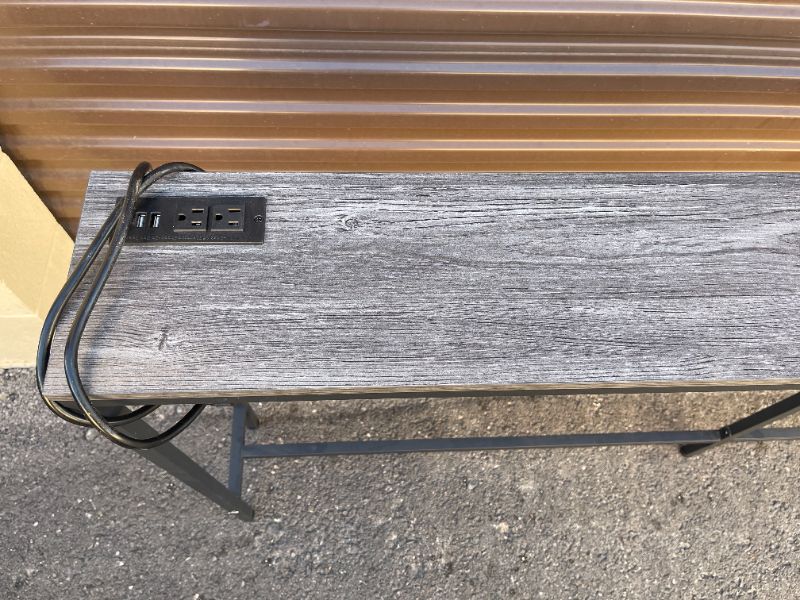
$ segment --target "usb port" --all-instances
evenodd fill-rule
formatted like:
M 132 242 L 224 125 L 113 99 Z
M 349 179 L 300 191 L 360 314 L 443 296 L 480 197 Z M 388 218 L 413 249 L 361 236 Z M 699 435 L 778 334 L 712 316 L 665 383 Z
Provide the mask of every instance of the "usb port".
M 160 223 L 161 218 L 161 214 L 159 213 L 151 213 L 150 218 L 150 227 L 153 228 L 158 228 Z
M 146 219 L 146 213 L 141 212 L 136 214 L 135 226 L 138 228 L 142 228 L 145 227 Z

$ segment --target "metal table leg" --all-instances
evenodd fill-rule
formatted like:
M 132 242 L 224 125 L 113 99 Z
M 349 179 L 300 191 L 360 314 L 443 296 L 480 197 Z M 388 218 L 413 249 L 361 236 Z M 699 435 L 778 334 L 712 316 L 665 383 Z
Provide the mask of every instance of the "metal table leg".
M 153 449 L 135 451 L 142 456 L 220 506 L 227 511 L 237 515 L 241 520 L 248 521 L 253 520 L 254 512 L 252 507 L 243 500 L 238 493 L 230 490 L 185 454 L 169 442 Z M 157 433 L 142 420 L 119 427 L 126 433 L 139 437 L 148 437 Z
M 241 496 L 243 474 L 244 452 L 246 445 L 246 428 L 252 430 L 258 428 L 259 422 L 250 404 L 237 402 L 233 404 L 233 411 L 231 431 L 231 444 L 229 460 L 229 466 L 228 489 Z
M 233 405 L 233 412 L 231 426 L 231 435 L 228 476 L 228 489 L 241 496 L 243 470 L 243 457 L 242 453 L 245 445 L 245 429 L 247 421 L 248 406 L 244 404 L 238 403 Z

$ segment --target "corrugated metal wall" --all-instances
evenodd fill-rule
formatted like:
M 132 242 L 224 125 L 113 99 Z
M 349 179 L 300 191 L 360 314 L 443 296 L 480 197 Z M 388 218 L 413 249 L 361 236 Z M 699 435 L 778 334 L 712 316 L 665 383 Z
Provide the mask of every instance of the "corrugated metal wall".
M 190 160 L 210 170 L 797 170 L 800 161 L 800 4 L 788 2 L 596 1 L 343 0 L 317 1 L 0 1 L 0 141 L 69 231 L 74 232 L 88 171 L 93 168 L 131 168 L 138 161 Z

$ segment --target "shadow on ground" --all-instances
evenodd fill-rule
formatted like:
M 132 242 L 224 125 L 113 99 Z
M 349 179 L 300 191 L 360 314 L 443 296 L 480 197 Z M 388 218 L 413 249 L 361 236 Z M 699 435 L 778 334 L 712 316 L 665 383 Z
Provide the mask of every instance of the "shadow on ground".
M 548 450 L 267 460 L 245 463 L 245 496 L 256 508 L 256 521 L 242 524 L 138 457 L 52 417 L 37 398 L 31 370 L 0 370 L 0 598 L 281 598 L 742 598 L 795 599 L 800 588 L 799 443 L 729 445 L 693 459 L 682 459 L 672 447 Z M 255 439 L 288 441 L 423 436 L 669 428 L 715 427 L 777 399 L 780 394 L 706 394 L 293 403 L 256 407 L 263 424 Z M 180 447 L 223 479 L 226 473 L 229 409 L 211 408 L 177 441 Z M 163 428 L 176 409 L 169 408 L 155 423 Z

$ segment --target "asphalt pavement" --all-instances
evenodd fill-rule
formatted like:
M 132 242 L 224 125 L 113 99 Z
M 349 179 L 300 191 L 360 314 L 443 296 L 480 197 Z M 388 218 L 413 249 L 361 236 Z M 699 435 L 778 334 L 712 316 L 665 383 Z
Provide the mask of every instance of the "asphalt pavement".
M 800 598 L 800 442 L 726 445 L 692 459 L 681 458 L 674 447 L 605 448 L 260 460 L 246 463 L 245 496 L 256 508 L 255 522 L 241 523 L 141 458 L 93 434 L 57 421 L 36 396 L 32 369 L 0 372 L 0 598 L 60 599 L 161 598 L 175 599 L 438 598 L 614 598 L 754 598 L 775 600 Z M 502 435 L 548 432 L 715 427 L 777 399 L 781 394 L 666 394 L 263 404 L 256 409 L 263 423 L 252 439 L 289 441 L 444 435 Z M 230 410 L 214 407 L 177 440 L 177 445 L 221 478 L 225 479 Z M 177 412 L 170 406 L 152 422 L 162 428 Z

